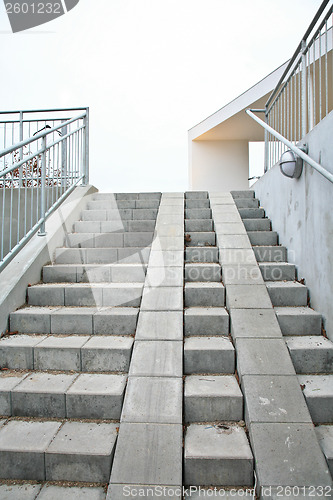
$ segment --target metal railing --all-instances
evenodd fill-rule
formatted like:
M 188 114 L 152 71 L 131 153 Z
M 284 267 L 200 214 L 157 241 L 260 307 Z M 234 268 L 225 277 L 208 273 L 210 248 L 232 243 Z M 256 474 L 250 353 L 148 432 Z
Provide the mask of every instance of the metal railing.
M 333 11 L 332 0 L 324 0 L 309 27 L 303 37 L 279 81 L 269 98 L 263 110 L 251 110 L 257 112 L 264 112 L 266 124 L 284 138 L 295 145 L 301 141 L 333 108 L 333 80 L 332 76 L 333 58 L 333 38 L 332 17 Z M 265 133 L 265 172 L 280 160 L 282 153 L 289 147 L 266 128 Z
M 39 229 L 40 236 L 45 236 L 45 220 L 79 184 L 86 185 L 89 181 L 89 108 L 76 108 L 74 109 L 46 110 L 0 112 L 0 144 L 3 148 L 0 153 L 0 272 Z

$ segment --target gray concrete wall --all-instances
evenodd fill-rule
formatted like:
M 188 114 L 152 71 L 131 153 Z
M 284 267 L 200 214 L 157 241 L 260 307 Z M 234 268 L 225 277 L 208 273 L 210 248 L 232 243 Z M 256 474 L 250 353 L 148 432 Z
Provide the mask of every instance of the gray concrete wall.
M 53 255 L 56 248 L 64 245 L 65 238 L 67 233 L 72 231 L 73 223 L 80 218 L 81 211 L 86 205 L 90 195 L 98 190 L 92 186 L 86 186 L 84 187 L 77 187 L 66 199 L 60 206 L 46 221 L 46 236 L 41 237 L 36 234 L 13 259 L 0 274 L 0 336 L 5 332 L 8 326 L 8 318 L 10 313 L 24 304 L 26 300 L 26 292 L 28 284 L 33 284 L 41 280 L 41 272 L 43 265 L 53 260 Z
M 310 292 L 311 307 L 323 314 L 325 328 L 330 339 L 333 340 L 333 205 L 333 185 L 313 169 L 306 164 L 300 179 L 289 179 L 282 175 L 277 164 L 252 186 L 261 204 L 265 209 L 268 217 L 272 219 L 273 229 L 279 232 L 280 243 L 288 248 L 288 261 L 295 263 L 298 269 L 298 278 L 304 278 Z M 309 148 L 309 155 L 333 174 L 333 111 L 306 136 L 305 140 Z

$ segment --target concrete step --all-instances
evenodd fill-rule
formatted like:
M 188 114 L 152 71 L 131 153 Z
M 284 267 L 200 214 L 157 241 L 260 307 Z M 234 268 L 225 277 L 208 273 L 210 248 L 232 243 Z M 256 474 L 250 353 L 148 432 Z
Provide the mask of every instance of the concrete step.
M 184 373 L 187 374 L 210 373 L 217 374 L 227 373 L 229 374 L 234 373 L 235 367 L 235 350 L 233 345 L 228 337 L 189 337 L 185 339 L 184 348 Z
M 331 475 L 333 476 L 333 425 L 320 425 L 315 428 L 316 433 L 319 443 L 327 462 Z
M 107 264 L 119 262 L 122 263 L 128 263 L 147 264 L 149 259 L 150 251 L 150 247 L 132 247 L 128 248 L 118 247 L 112 248 L 57 248 L 55 252 L 55 264 Z
M 185 378 L 184 395 L 184 417 L 186 423 L 198 422 L 229 421 L 240 421 L 243 417 L 243 396 L 236 379 L 233 375 L 208 376 L 198 375 L 190 375 Z
M 187 428 L 185 438 L 184 461 L 184 482 L 185 486 L 198 486 L 202 485 L 219 486 L 223 485 L 234 486 L 251 486 L 253 483 L 253 457 L 249 443 L 244 428 L 237 425 L 233 425 L 221 423 L 216 425 L 206 425 L 192 424 Z
M 218 263 L 218 247 L 185 247 L 185 261 L 189 263 L 200 262 L 207 262 Z
M 242 219 L 248 219 L 263 218 L 265 217 L 265 213 L 264 209 L 260 208 L 239 208 L 239 213 Z
M 115 221 L 78 221 L 74 223 L 73 232 L 76 233 L 106 233 L 139 232 L 152 232 L 155 230 L 156 220 L 137 220 L 121 221 L 117 220 Z
M 272 263 L 263 262 L 258 264 L 261 271 L 263 277 L 265 281 L 280 281 L 284 280 L 289 281 L 294 281 L 296 278 L 296 270 L 294 264 L 284 262 Z
M 257 219 L 244 219 L 243 223 L 247 231 L 270 231 L 271 229 L 271 220 L 267 218 L 261 218 Z
M 14 479 L 36 481 L 63 481 L 105 483 L 109 481 L 111 465 L 117 436 L 117 423 L 69 422 L 56 421 L 20 420 L 11 420 L 0 429 L 0 479 Z
M 259 206 L 259 202 L 257 199 L 247 197 L 249 198 L 235 198 L 234 201 L 237 208 L 258 208 Z
M 32 484 L 19 482 L 19 484 L 5 484 L 0 485 L 0 499 L 5 500 L 55 500 L 59 499 L 64 500 L 78 500 L 82 499 L 87 500 L 105 500 L 105 492 L 103 487 L 99 486 L 94 487 L 76 486 L 71 485 L 63 487 L 61 482 L 51 483 L 47 483 L 43 486 L 40 484 Z
M 27 305 L 36 306 L 95 306 L 99 307 L 106 306 L 124 306 L 139 307 L 143 290 L 143 283 L 113 283 L 93 284 L 89 283 L 75 284 L 60 284 L 45 284 L 32 286 L 27 289 Z
M 272 302 L 273 306 L 307 306 L 307 300 L 308 292 L 307 287 L 298 282 L 288 281 L 277 281 L 271 282 L 267 281 L 266 284 L 269 295 Z
M 211 231 L 212 232 L 192 232 L 187 234 L 185 238 L 185 242 L 186 246 L 197 246 L 201 247 L 206 246 L 215 246 L 216 243 L 216 239 L 215 232 Z
M 43 266 L 43 283 L 87 283 L 99 282 L 128 283 L 139 283 L 144 282 L 146 273 L 147 266 L 139 264 L 122 264 L 95 264 L 77 265 L 73 264 L 53 265 Z
M 12 416 L 44 418 L 71 418 L 102 419 L 115 420 L 120 419 L 123 398 L 126 384 L 127 376 L 123 374 L 92 374 L 29 372 L 19 379 L 15 376 L 16 372 L 0 373 L 0 415 Z
M 204 208 L 200 209 L 185 209 L 185 218 L 188 219 L 211 219 L 212 217 L 212 213 L 210 208 Z
M 97 193 L 92 196 L 94 200 L 131 200 L 160 200 L 162 192 L 149 192 L 143 193 Z
M 333 373 L 333 343 L 328 339 L 322 336 L 291 336 L 289 337 L 285 337 L 286 343 L 290 353 L 296 373 L 300 374 L 323 373 Z
M 300 384 L 313 421 L 315 424 L 322 423 L 333 423 L 333 374 L 326 374 L 324 375 L 299 375 L 298 378 Z
M 133 335 L 135 332 L 138 314 L 138 309 L 130 307 L 103 307 L 99 308 L 91 307 L 26 307 L 10 314 L 10 331 L 19 333 L 50 334 L 82 334 L 89 335 L 93 334 L 108 335 Z
M 225 308 L 217 307 L 190 307 L 184 311 L 184 328 L 185 336 L 193 336 L 191 335 L 202 336 L 227 335 L 229 334 L 229 316 Z
M 185 307 L 225 307 L 225 288 L 221 282 L 189 282 L 185 284 L 184 296 L 185 300 Z
M 142 247 L 150 245 L 152 244 L 154 232 L 124 232 L 122 233 L 69 233 L 66 238 L 66 246 L 70 248 L 107 248 L 130 247 Z
M 128 372 L 130 359 L 133 343 L 133 338 L 120 336 L 58 335 L 23 335 L 10 336 L 0 339 L 0 367 L 15 370 L 37 370 L 41 371 L 52 370 L 84 372 Z
M 286 247 L 282 246 L 254 246 L 253 249 L 256 258 L 258 262 L 287 262 L 287 251 Z
M 118 209 L 155 209 L 159 208 L 160 203 L 160 199 L 144 200 L 116 200 L 112 199 L 102 200 L 98 199 L 93 201 L 88 202 L 87 207 L 88 210 L 95 210 Z
M 274 231 L 248 231 L 247 233 L 251 243 L 254 246 L 266 246 L 277 245 L 278 243 L 278 236 L 276 232 Z
M 254 198 L 255 196 L 255 194 L 253 190 L 244 190 L 240 191 L 232 191 L 230 192 L 233 198 L 235 199 L 242 198 L 240 199 L 249 198 Z
M 209 199 L 185 199 L 185 208 L 188 209 L 193 209 L 210 208 L 210 204 Z
M 197 219 L 185 219 L 185 232 L 208 232 L 213 231 L 213 221 L 210 219 L 201 219 L 203 220 Z
M 214 263 L 185 263 L 185 282 L 221 282 L 221 268 L 220 264 Z
M 81 216 L 83 221 L 115 221 L 142 220 L 155 220 L 157 216 L 158 209 L 138 209 L 140 208 L 132 209 L 121 209 L 115 208 L 111 209 L 107 209 L 103 209 L 95 210 L 83 210 Z
M 321 335 L 321 330 L 322 318 L 320 314 L 308 307 L 276 307 L 275 311 L 282 333 L 287 336 L 302 335 L 300 336 L 309 335 Z
M 203 200 L 208 199 L 208 192 L 206 191 L 188 191 L 186 192 L 185 193 L 185 200 L 196 200 L 198 199 Z

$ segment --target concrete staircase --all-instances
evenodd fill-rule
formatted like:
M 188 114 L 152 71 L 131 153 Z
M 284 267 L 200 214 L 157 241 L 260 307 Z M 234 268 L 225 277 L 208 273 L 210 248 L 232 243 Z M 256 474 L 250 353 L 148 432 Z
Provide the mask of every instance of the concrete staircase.
M 206 497 L 213 486 L 223 498 L 254 498 L 253 487 L 256 482 L 258 498 L 265 500 L 281 498 L 279 487 L 302 486 L 304 490 L 294 498 L 313 498 L 311 487 L 331 488 L 333 467 L 333 345 L 322 333 L 321 316 L 309 307 L 307 286 L 296 280 L 296 266 L 287 262 L 287 249 L 278 244 L 278 238 L 252 190 L 228 193 L 189 192 L 185 193 L 95 194 L 61 247 L 56 250 L 53 263 L 43 267 L 42 281 L 27 288 L 27 305 L 10 315 L 10 334 L 0 340 L 0 500 L 61 499 L 118 500 L 155 492 L 155 497 L 183 499 L 182 485 L 196 487 L 190 498 Z

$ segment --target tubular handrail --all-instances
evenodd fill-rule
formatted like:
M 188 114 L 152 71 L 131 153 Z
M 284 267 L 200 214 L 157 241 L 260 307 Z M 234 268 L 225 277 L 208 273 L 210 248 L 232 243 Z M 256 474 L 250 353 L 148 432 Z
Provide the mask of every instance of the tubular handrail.
M 257 110 L 247 109 L 246 113 L 268 132 L 271 134 L 293 151 L 315 170 L 332 183 L 333 183 L 333 175 L 314 160 L 307 154 L 294 144 L 284 137 L 262 120 L 255 115 L 252 111 L 263 111 L 261 110 Z

